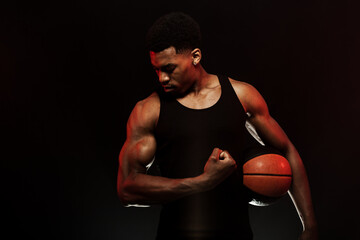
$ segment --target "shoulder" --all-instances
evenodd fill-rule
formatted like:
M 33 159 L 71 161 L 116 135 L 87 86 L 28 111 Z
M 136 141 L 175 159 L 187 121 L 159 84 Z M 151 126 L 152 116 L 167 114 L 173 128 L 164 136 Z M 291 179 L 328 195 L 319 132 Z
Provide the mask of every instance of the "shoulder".
M 261 111 L 267 111 L 267 106 L 265 101 L 259 92 L 255 87 L 248 83 L 241 81 L 236 80 L 229 78 L 231 84 L 236 94 L 243 106 L 246 112 L 253 113 Z
M 154 130 L 156 126 L 159 115 L 160 109 L 160 100 L 158 94 L 155 92 L 149 96 L 141 101 L 137 102 L 130 115 L 128 122 L 128 130 L 135 130 L 150 132 Z
M 160 100 L 159 95 L 155 92 L 154 91 L 151 95 L 146 98 L 142 100 L 137 102 L 135 106 L 133 111 L 134 111 L 144 116 L 145 117 L 150 117 L 159 110 L 160 104 Z

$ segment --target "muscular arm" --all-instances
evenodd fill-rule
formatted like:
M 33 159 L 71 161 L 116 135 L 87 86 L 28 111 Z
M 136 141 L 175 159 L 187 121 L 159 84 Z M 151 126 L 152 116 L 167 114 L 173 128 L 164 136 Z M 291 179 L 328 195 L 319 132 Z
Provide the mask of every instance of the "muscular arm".
M 148 98 L 138 103 L 133 110 L 129 118 L 127 126 L 127 138 L 123 146 L 119 156 L 119 165 L 117 185 L 118 194 L 123 204 L 154 204 L 163 203 L 177 199 L 184 196 L 207 190 L 215 186 L 221 180 L 221 175 L 227 174 L 215 171 L 225 168 L 221 166 L 230 161 L 222 161 L 219 164 L 220 149 L 215 149 L 208 161 L 208 167 L 205 167 L 204 173 L 196 177 L 179 179 L 173 179 L 157 176 L 146 175 L 146 167 L 152 160 L 155 154 L 156 148 L 156 141 L 154 135 L 154 131 L 159 113 L 160 105 L 157 94 L 153 94 Z
M 313 210 L 309 184 L 306 172 L 302 161 L 296 149 L 280 126 L 270 115 L 266 104 L 264 100 L 257 90 L 250 85 L 244 83 L 232 81 L 235 90 L 246 111 L 250 113 L 249 121 L 254 125 L 261 138 L 268 144 L 278 149 L 284 153 L 290 164 L 293 174 L 293 182 L 290 190 L 298 206 L 307 231 L 311 231 L 312 229 L 316 229 L 316 222 Z

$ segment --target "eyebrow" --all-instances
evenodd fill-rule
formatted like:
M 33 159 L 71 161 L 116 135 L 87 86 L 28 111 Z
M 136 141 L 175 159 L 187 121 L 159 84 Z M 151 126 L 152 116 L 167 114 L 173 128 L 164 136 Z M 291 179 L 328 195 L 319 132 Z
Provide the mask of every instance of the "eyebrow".
M 159 68 L 158 68 L 153 65 L 153 67 L 156 71 L 157 70 L 159 69 L 163 71 L 166 70 L 164 71 L 169 70 L 167 69 L 173 67 L 177 67 L 177 65 L 172 63 L 171 63 L 166 64 L 168 65 L 162 66 Z

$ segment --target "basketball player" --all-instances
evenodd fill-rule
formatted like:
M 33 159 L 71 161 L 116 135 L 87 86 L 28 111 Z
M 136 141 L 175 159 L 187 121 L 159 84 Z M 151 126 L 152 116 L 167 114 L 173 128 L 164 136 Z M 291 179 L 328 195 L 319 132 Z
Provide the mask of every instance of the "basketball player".
M 263 140 L 268 144 L 282 151 L 290 163 L 293 173 L 293 182 L 291 191 L 301 212 L 305 227 L 300 239 L 317 239 L 317 231 L 307 176 L 301 159 L 297 151 L 277 122 L 270 116 L 265 101 L 257 90 L 249 84 L 222 76 L 207 73 L 202 66 L 201 37 L 198 24 L 190 17 L 182 13 L 172 13 L 159 18 L 150 29 L 147 36 L 147 44 L 149 48 L 151 62 L 158 76 L 163 89 L 154 93 L 136 104 L 128 120 L 127 127 L 127 138 L 119 155 L 118 194 L 123 204 L 163 204 L 157 235 L 157 239 L 207 240 L 212 239 L 244 239 L 249 240 L 253 237 L 248 218 L 248 197 L 241 181 L 241 157 L 245 144 L 245 120 L 249 121 L 256 129 Z M 147 167 L 154 159 L 154 164 L 161 170 L 161 176 L 146 175 Z

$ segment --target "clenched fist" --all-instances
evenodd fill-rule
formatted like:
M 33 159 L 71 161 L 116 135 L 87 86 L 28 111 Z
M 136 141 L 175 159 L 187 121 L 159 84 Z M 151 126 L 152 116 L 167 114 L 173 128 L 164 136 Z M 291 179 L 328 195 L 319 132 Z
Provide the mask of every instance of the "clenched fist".
M 212 189 L 224 180 L 232 173 L 236 170 L 237 166 L 235 161 L 232 157 L 227 151 L 223 151 L 219 148 L 215 148 L 209 158 L 204 168 L 203 178 L 204 177 L 206 179 L 207 185 L 208 190 Z

